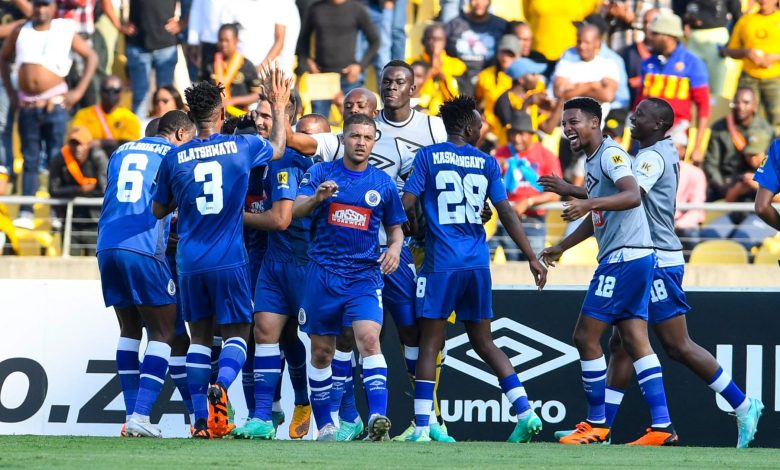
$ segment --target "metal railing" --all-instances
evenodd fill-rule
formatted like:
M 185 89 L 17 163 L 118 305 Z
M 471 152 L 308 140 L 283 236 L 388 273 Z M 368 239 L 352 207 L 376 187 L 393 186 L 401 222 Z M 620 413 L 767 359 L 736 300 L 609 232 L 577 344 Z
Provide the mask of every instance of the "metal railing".
M 0 204 L 9 205 L 30 205 L 39 204 L 51 206 L 65 206 L 65 212 L 62 235 L 62 257 L 70 257 L 73 237 L 74 207 L 97 207 L 102 206 L 103 198 L 89 198 L 79 197 L 72 199 L 42 198 L 31 196 L 0 196 Z M 677 208 L 682 211 L 697 210 L 727 212 L 739 212 L 754 213 L 754 203 L 737 203 L 715 202 L 713 203 L 698 203 L 692 204 L 688 203 L 680 204 Z M 544 204 L 538 208 L 550 210 L 563 209 L 565 203 L 561 202 Z M 548 218 L 547 224 L 564 222 Z M 774 206 L 780 208 L 780 203 Z

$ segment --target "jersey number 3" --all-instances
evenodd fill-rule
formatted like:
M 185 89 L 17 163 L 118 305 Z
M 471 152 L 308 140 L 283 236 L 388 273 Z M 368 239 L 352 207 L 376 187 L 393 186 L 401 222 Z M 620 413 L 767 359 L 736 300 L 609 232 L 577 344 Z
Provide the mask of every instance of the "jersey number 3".
M 222 172 L 222 168 L 219 162 L 215 161 L 197 163 L 194 169 L 194 177 L 196 182 L 202 182 L 203 186 L 204 196 L 196 197 L 196 205 L 199 212 L 203 215 L 219 214 L 223 207 Z
M 440 225 L 469 223 L 474 224 L 482 224 L 480 214 L 485 200 L 488 183 L 487 179 L 484 175 L 469 173 L 462 178 L 456 171 L 446 170 L 436 173 L 436 189 L 440 191 L 438 198 L 438 216 Z

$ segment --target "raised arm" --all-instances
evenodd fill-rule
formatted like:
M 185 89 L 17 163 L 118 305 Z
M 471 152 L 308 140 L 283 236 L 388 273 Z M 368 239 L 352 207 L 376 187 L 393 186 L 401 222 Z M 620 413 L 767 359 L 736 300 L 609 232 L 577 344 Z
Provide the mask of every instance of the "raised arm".
M 273 123 L 269 138 L 269 140 L 274 150 L 272 160 L 279 160 L 284 154 L 286 146 L 286 118 L 285 109 L 289 101 L 290 94 L 293 86 L 293 79 L 287 77 L 280 68 L 275 66 L 268 72 L 265 89 L 271 106 Z

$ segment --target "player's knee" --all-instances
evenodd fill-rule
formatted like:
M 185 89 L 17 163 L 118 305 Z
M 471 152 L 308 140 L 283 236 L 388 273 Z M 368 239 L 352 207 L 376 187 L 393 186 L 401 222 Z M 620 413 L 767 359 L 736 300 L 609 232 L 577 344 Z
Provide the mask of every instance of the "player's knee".
M 398 332 L 400 341 L 403 345 L 408 346 L 418 346 L 419 342 L 419 330 L 414 326 L 407 326 L 398 328 Z
M 609 349 L 611 354 L 618 354 L 623 350 L 623 346 L 622 341 L 620 335 L 614 332 L 610 338 L 609 343 Z
M 492 341 L 483 341 L 479 340 L 471 343 L 474 350 L 480 358 L 486 361 L 485 358 L 489 357 L 494 350 L 497 349 L 495 345 Z
M 333 348 L 322 345 L 312 345 L 311 358 L 311 364 L 317 368 L 324 368 L 330 365 L 335 352 Z
M 693 352 L 693 345 L 690 339 L 686 339 L 685 341 L 675 342 L 676 343 L 664 342 L 663 345 L 664 349 L 670 359 L 679 362 L 685 362 L 685 359 Z
M 590 346 L 589 342 L 589 338 L 587 334 L 584 330 L 577 328 L 574 332 L 572 336 L 572 340 L 576 348 L 581 352 L 586 349 Z
M 381 353 L 380 340 L 377 332 L 371 331 L 366 331 L 364 332 L 356 333 L 355 338 L 361 355 L 365 357 Z
M 354 347 L 354 337 L 351 329 L 345 329 L 339 337 L 337 337 L 336 345 L 336 349 L 343 352 L 351 352 Z

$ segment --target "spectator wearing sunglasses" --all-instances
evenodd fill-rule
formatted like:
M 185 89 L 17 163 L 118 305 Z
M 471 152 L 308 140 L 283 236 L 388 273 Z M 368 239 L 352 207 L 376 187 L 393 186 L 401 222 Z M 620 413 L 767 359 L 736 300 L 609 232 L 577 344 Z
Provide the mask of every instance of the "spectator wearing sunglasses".
M 151 108 L 146 118 L 141 121 L 141 129 L 146 129 L 149 123 L 156 118 L 160 118 L 169 111 L 175 110 L 186 111 L 182 98 L 177 89 L 170 85 L 166 85 L 157 88 L 152 95 L 151 104 Z
M 100 100 L 98 104 L 83 109 L 77 112 L 73 119 L 71 125 L 86 128 L 94 139 L 92 145 L 101 147 L 109 156 L 121 143 L 141 139 L 141 124 L 139 118 L 128 109 L 119 105 L 122 90 L 121 81 L 117 76 L 109 76 L 102 80 L 100 87 Z

